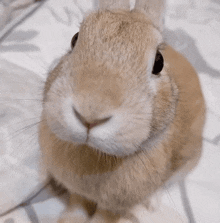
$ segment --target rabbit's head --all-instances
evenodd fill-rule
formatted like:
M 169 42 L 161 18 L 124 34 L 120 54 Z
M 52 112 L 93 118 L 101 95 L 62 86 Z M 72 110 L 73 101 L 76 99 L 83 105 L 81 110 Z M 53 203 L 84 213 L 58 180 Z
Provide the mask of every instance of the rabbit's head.
M 107 1 L 100 1 L 100 9 L 87 15 L 81 25 L 79 32 L 72 40 L 72 50 L 65 55 L 57 66 L 50 74 L 45 85 L 43 110 L 44 116 L 50 129 L 59 139 L 80 144 L 85 144 L 104 153 L 117 156 L 126 156 L 132 154 L 141 149 L 143 144 L 156 137 L 171 123 L 174 118 L 178 92 L 175 84 L 168 74 L 169 70 L 163 55 L 162 25 L 164 5 L 159 1 L 152 1 L 148 4 L 143 1 L 137 1 L 134 9 L 130 10 L 129 1 Z

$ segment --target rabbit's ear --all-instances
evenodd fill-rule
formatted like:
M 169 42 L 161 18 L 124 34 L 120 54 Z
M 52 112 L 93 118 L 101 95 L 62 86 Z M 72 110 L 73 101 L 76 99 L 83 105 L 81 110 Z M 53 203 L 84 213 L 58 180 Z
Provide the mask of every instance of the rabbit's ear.
M 163 29 L 163 24 L 164 16 L 165 12 L 166 0 L 136 0 L 136 1 L 134 9 L 137 9 L 144 12 L 149 18 L 152 22 L 154 26 L 156 26 L 161 32 Z
M 130 0 L 99 0 L 99 8 L 102 9 L 121 9 L 130 10 Z

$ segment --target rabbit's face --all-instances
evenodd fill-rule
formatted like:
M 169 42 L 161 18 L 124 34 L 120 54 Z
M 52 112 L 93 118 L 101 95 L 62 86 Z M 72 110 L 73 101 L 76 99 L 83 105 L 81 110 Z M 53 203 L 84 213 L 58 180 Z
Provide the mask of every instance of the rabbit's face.
M 134 12 L 114 12 L 105 11 L 91 14 L 85 19 L 81 26 L 76 44 L 71 52 L 64 56 L 59 64 L 51 73 L 45 85 L 44 100 L 44 113 L 49 127 L 56 135 L 60 139 L 80 144 L 86 144 L 91 147 L 100 151 L 111 155 L 122 156 L 130 155 L 142 148 L 142 144 L 151 137 L 156 135 L 157 131 L 164 129 L 170 122 L 174 115 L 176 99 L 176 88 L 174 84 L 167 74 L 166 64 L 158 74 L 152 74 L 155 63 L 155 57 L 162 43 L 162 37 L 159 31 L 143 16 Z

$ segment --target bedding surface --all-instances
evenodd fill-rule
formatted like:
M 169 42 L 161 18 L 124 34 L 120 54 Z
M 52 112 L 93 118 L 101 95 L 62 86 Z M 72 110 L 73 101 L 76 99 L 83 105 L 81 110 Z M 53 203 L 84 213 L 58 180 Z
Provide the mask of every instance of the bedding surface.
M 55 65 L 61 56 L 69 50 L 72 36 L 78 31 L 80 23 L 88 12 L 96 7 L 96 2 L 84 0 L 57 0 L 50 0 L 38 2 L 30 1 L 18 14 L 6 21 L 1 20 L 0 37 L 4 34 L 4 38 L 0 39 L 0 179 L 0 215 L 12 208 L 15 208 L 9 213 L 0 217 L 0 223 L 38 223 L 55 222 L 65 207 L 65 194 L 56 197 L 46 186 L 32 199 L 28 199 L 44 187 L 45 179 L 39 173 L 39 161 L 40 155 L 37 137 L 37 127 L 40 120 L 42 92 L 44 82 L 48 73 Z M 207 116 L 203 139 L 203 153 L 200 163 L 192 173 L 187 177 L 186 181 L 175 185 L 157 196 L 161 201 L 161 205 L 153 212 L 149 212 L 142 206 L 138 206 L 131 212 L 138 218 L 140 223 L 148 222 L 173 223 L 181 222 L 214 223 L 220 223 L 220 92 L 220 2 L 216 0 L 178 0 L 169 0 L 166 15 L 166 29 L 164 33 L 166 41 L 185 55 L 197 70 L 206 102 L 207 108 Z M 5 5 L 14 1 L 5 0 L 0 2 L 0 14 L 5 9 Z M 15 207 L 26 199 L 26 203 L 17 207 Z

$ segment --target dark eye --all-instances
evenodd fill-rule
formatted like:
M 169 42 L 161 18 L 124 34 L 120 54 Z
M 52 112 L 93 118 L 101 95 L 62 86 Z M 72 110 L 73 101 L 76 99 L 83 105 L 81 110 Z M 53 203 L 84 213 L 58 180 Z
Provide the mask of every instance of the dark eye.
M 162 54 L 158 51 L 157 51 L 154 64 L 152 73 L 156 75 L 160 73 L 162 71 L 164 64 L 164 60 Z
M 71 43 L 71 48 L 73 49 L 75 45 L 78 38 L 78 33 L 79 35 L 78 31 L 72 38 Z

